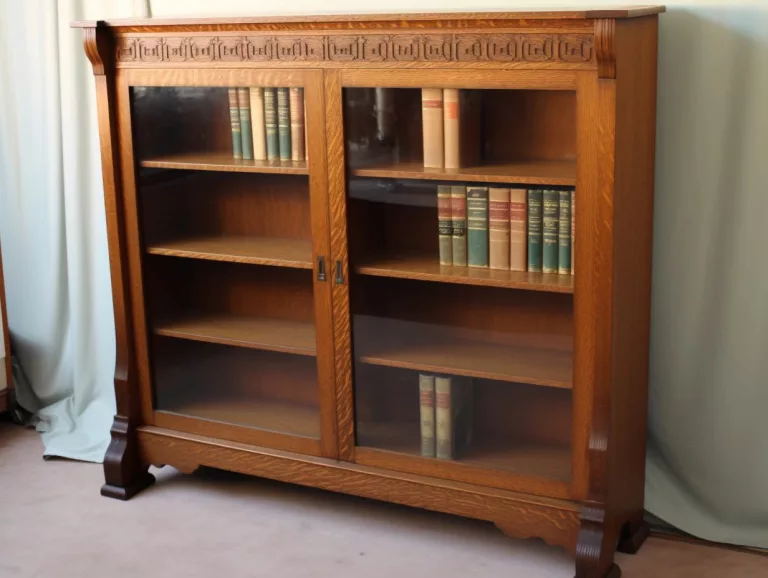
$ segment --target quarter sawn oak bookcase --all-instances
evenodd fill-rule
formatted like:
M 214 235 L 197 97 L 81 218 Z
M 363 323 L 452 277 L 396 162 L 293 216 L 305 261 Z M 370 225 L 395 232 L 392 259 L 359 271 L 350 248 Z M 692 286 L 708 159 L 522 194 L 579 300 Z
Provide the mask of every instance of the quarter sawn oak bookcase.
M 613 551 L 636 552 L 647 534 L 643 513 L 653 195 L 658 14 L 662 6 L 577 11 L 109 21 L 78 22 L 95 76 L 117 338 L 115 385 L 118 410 L 105 463 L 104 495 L 126 500 L 153 482 L 148 466 L 169 464 L 186 473 L 207 466 L 490 521 L 512 538 L 538 537 L 575 555 L 577 578 L 619 577 Z M 439 265 L 437 185 L 574 190 L 573 275 Z M 307 148 L 306 162 L 234 159 L 227 90 L 233 87 L 302 87 Z M 423 168 L 422 90 L 458 88 L 479 102 L 479 141 L 473 163 L 458 169 Z M 452 459 L 422 457 L 419 382 L 423 373 L 471 383 L 472 429 L 468 445 Z

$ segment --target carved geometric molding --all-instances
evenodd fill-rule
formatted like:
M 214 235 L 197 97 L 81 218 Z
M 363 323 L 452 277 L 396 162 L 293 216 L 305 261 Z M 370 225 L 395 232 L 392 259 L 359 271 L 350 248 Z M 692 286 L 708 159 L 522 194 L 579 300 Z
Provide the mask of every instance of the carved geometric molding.
M 591 63 L 595 58 L 593 36 L 589 34 L 443 34 L 343 35 L 320 36 L 241 36 L 119 37 L 116 56 L 118 62 L 166 63 L 193 62 L 294 62 L 299 61 L 362 62 L 368 63 L 421 61 L 426 62 L 469 62 L 486 61 L 542 63 Z

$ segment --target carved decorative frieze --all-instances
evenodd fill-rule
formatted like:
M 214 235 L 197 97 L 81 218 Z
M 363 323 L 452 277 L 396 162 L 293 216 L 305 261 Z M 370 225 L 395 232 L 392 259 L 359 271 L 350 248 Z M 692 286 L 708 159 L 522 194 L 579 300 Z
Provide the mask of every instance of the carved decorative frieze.
M 410 62 L 477 62 L 482 61 L 573 64 L 595 62 L 593 35 L 525 34 L 434 34 L 283 36 L 256 35 L 208 37 L 192 36 L 166 37 L 122 37 L 118 39 L 116 58 L 120 63 L 238 62 L 313 61 L 357 62 L 374 63 L 387 61 Z

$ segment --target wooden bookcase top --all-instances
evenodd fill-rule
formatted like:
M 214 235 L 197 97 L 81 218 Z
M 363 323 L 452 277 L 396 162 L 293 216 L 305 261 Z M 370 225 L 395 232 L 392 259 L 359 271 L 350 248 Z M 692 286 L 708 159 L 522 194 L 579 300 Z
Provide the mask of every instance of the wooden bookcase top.
M 519 8 L 514 11 L 484 12 L 462 12 L 347 14 L 294 15 L 282 16 L 240 17 L 214 17 L 142 18 L 115 19 L 103 21 L 90 20 L 73 22 L 71 27 L 86 28 L 101 26 L 134 28 L 134 27 L 225 26 L 240 26 L 268 24 L 315 23 L 319 24 L 362 23 L 445 21 L 467 20 L 482 21 L 513 20 L 525 19 L 530 20 L 590 19 L 607 18 L 631 18 L 663 13 L 667 9 L 662 5 L 649 5 L 645 6 L 610 6 L 561 9 Z

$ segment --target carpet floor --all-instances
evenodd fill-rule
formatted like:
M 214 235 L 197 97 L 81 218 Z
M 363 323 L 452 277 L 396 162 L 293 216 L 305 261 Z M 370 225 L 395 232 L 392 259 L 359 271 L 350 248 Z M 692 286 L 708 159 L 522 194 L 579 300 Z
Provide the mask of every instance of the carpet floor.
M 37 433 L 0 421 L 0 577 L 71 578 L 217 577 L 312 578 L 403 578 L 433 576 L 443 578 L 573 578 L 573 561 L 561 550 L 536 540 L 509 540 L 490 524 L 248 477 L 203 469 L 187 477 L 168 467 L 153 471 L 158 483 L 126 503 L 100 497 L 101 465 L 42 459 L 42 446 Z M 617 555 L 624 578 L 755 578 L 768 576 L 768 557 L 651 538 L 637 556 Z

